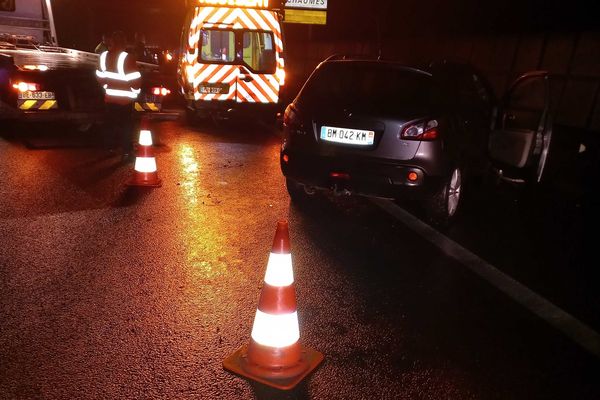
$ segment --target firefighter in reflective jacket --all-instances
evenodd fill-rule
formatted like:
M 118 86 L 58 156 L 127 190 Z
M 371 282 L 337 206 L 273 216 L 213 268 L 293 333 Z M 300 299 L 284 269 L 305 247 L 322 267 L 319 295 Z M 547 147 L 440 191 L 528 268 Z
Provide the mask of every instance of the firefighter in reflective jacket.
M 105 102 L 107 114 L 106 129 L 107 127 L 106 138 L 111 142 L 109 146 L 116 147 L 117 143 L 121 146 L 124 160 L 132 158 L 133 148 L 132 142 L 135 129 L 135 124 L 132 105 L 140 93 L 141 75 L 137 67 L 135 57 L 126 53 L 126 38 L 124 32 L 115 32 L 112 36 L 108 51 L 103 52 L 100 56 L 100 63 L 99 68 L 96 72 L 98 80 L 105 92 Z

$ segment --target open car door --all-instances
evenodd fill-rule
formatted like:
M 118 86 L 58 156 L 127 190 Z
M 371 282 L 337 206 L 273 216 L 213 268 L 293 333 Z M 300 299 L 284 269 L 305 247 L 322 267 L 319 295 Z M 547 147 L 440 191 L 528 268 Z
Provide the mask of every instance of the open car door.
M 527 182 L 538 183 L 542 180 L 552 136 L 552 127 L 549 110 L 550 106 L 550 95 L 549 74 L 545 71 L 534 71 L 526 74 L 517 79 L 510 88 L 499 107 L 496 114 L 489 141 L 489 151 L 492 163 L 500 177 L 510 181 L 522 183 Z

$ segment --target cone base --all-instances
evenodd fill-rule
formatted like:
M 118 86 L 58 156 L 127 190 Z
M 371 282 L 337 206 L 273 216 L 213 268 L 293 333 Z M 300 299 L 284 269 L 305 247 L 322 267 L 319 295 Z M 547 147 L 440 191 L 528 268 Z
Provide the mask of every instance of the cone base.
M 162 181 L 155 173 L 151 174 L 138 173 L 134 173 L 131 179 L 127 182 L 127 186 L 146 187 L 157 188 L 162 187 Z
M 291 390 L 319 366 L 324 359 L 323 354 L 313 349 L 302 347 L 302 353 L 300 362 L 295 366 L 289 369 L 272 369 L 250 364 L 247 357 L 247 345 L 244 345 L 223 361 L 223 365 L 225 369 L 236 374 L 248 379 L 253 380 L 271 387 L 282 390 Z

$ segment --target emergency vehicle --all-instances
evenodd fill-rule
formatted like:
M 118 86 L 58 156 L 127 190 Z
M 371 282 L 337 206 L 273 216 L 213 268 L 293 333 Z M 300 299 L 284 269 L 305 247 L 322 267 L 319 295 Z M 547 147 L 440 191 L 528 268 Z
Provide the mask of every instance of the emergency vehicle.
M 102 122 L 104 115 L 104 92 L 97 82 L 95 72 L 99 65 L 99 55 L 91 53 L 62 47 L 58 44 L 52 9 L 51 0 L 0 0 L 0 120 L 39 121 L 65 121 L 72 122 L 82 128 L 89 128 L 94 122 Z M 151 114 L 154 119 L 176 119 L 176 114 L 161 112 L 162 101 L 169 91 L 160 83 L 164 80 L 159 73 L 158 66 L 146 63 L 137 63 L 142 75 L 142 90 L 132 106 L 138 113 Z
M 238 111 L 264 112 L 273 115 L 277 111 L 285 81 L 284 45 L 282 31 L 282 14 L 283 2 L 274 0 L 192 0 L 194 4 L 189 8 L 183 31 L 178 75 L 182 93 L 186 99 L 188 116 L 209 116 L 215 118 L 224 117 L 227 112 Z

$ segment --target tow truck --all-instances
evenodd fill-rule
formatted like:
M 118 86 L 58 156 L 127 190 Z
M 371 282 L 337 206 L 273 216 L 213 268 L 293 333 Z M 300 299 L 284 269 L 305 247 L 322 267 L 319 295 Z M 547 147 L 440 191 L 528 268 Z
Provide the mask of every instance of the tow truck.
M 88 127 L 103 120 L 104 116 L 103 92 L 96 81 L 95 72 L 99 61 L 98 54 L 67 48 L 59 47 L 58 43 L 51 2 L 50 0 L 0 0 L 0 120 L 37 121 L 64 121 L 73 123 L 81 127 Z M 162 101 L 171 91 L 161 84 L 161 77 L 158 65 L 140 62 L 138 66 L 142 74 L 142 92 L 134 105 L 135 110 L 154 119 L 176 119 L 176 114 L 162 112 Z

